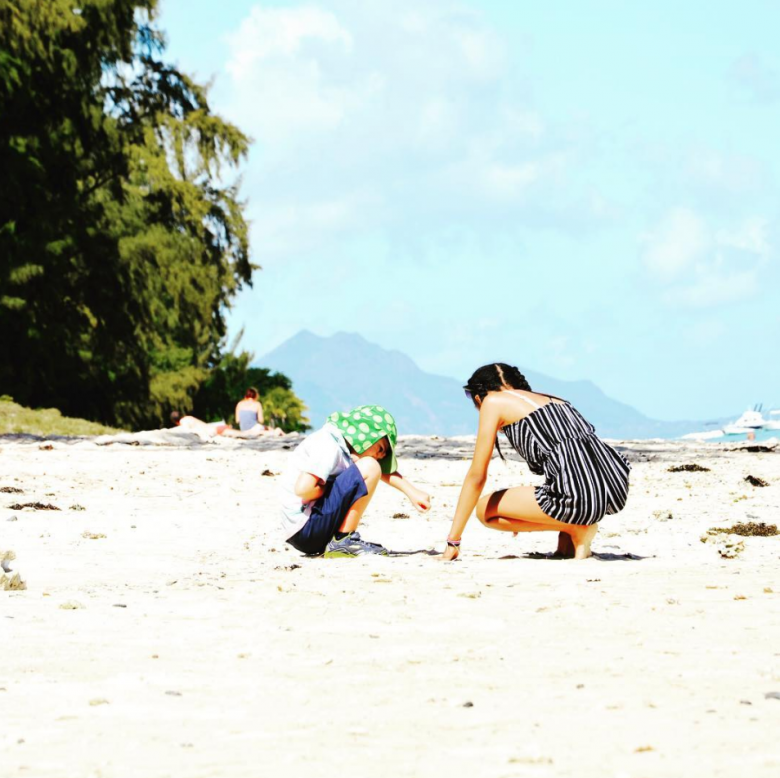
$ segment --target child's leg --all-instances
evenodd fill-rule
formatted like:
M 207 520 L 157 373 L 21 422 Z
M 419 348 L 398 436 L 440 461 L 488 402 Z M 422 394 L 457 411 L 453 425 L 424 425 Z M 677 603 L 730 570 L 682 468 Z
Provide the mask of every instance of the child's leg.
M 359 499 L 351 506 L 339 528 L 339 532 L 346 533 L 354 532 L 357 528 L 364 512 L 374 494 L 381 477 L 381 468 L 378 461 L 369 456 L 357 460 L 356 465 L 363 477 L 368 493 Z
M 519 532 L 546 531 L 557 531 L 570 536 L 574 549 L 574 557 L 580 559 L 591 556 L 590 545 L 598 530 L 598 524 L 586 525 L 574 525 L 559 521 L 548 516 L 540 509 L 535 497 L 534 487 L 516 487 L 510 489 L 497 491 L 480 499 L 476 511 L 478 519 L 488 528 L 504 531 Z

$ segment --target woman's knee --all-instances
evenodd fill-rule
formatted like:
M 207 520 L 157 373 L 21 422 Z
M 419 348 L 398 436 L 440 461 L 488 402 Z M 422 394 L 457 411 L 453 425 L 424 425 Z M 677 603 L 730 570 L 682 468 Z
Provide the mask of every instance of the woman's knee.
M 477 517 L 482 524 L 489 527 L 494 525 L 494 520 L 501 515 L 499 508 L 499 503 L 506 492 L 505 488 L 483 496 L 478 501 L 476 508 L 476 513 Z
M 488 511 L 488 505 L 491 495 L 485 495 L 478 500 L 476 508 L 476 515 L 481 523 L 487 526 L 489 520 L 487 515 Z

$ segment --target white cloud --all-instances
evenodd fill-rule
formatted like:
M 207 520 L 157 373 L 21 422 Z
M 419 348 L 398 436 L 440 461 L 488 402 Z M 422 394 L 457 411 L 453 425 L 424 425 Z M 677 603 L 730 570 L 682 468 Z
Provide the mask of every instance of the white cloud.
M 372 90 L 370 79 L 359 84 L 342 85 L 329 79 L 327 75 L 328 60 L 348 58 L 353 48 L 353 37 L 339 22 L 335 14 L 313 7 L 274 9 L 255 6 L 228 40 L 232 54 L 226 66 L 237 99 L 232 111 L 241 123 L 262 142 L 271 143 L 283 141 L 291 132 L 313 133 L 337 128 L 352 106 L 361 99 L 361 94 Z
M 715 237 L 718 244 L 738 249 L 749 254 L 753 254 L 763 258 L 768 258 L 771 250 L 769 239 L 769 220 L 754 216 L 746 219 L 734 228 L 730 229 L 721 229 L 716 232 Z
M 674 305 L 681 305 L 687 307 L 704 308 L 747 299 L 755 295 L 758 290 L 758 276 L 755 269 L 740 271 L 725 271 L 714 268 L 703 267 L 697 271 L 695 280 L 689 284 L 670 289 L 665 295 L 665 300 Z
M 724 153 L 714 149 L 704 147 L 693 150 L 686 159 L 681 161 L 689 182 L 700 187 L 705 191 L 715 191 L 729 195 L 741 197 L 759 192 L 766 186 L 768 177 L 766 166 L 757 159 L 745 154 Z
M 501 35 L 478 13 L 449 0 L 357 3 L 352 0 L 330 0 L 326 9 L 316 5 L 272 9 L 259 2 L 229 38 L 232 55 L 220 88 L 225 99 L 223 112 L 256 140 L 244 184 L 250 198 L 250 214 L 264 263 L 295 254 L 301 246 L 351 235 L 355 230 L 380 228 L 411 241 L 415 234 L 452 224 L 470 224 L 477 230 L 516 230 L 519 225 L 541 223 L 580 229 L 607 217 L 588 189 L 581 192 L 572 180 L 576 172 L 576 139 L 565 133 L 555 133 L 518 86 L 517 52 L 512 63 Z M 323 231 L 320 214 L 324 202 L 338 203 L 338 215 Z
M 677 208 L 666 215 L 651 233 L 643 238 L 644 248 L 643 261 L 651 276 L 662 287 L 662 298 L 671 305 L 700 308 L 748 299 L 760 291 L 761 271 L 768 263 L 772 254 L 769 233 L 769 221 L 763 217 L 751 216 L 729 225 L 714 228 L 701 216 L 689 209 Z
M 780 99 L 780 75 L 777 70 L 764 60 L 761 56 L 754 53 L 747 53 L 740 57 L 732 64 L 729 74 L 731 78 L 751 100 L 760 103 L 772 103 Z
M 663 280 L 670 280 L 677 277 L 694 263 L 710 247 L 706 228 L 701 218 L 691 210 L 686 208 L 676 208 L 668 214 L 651 233 L 643 237 L 645 247 L 643 259 L 645 265 L 653 275 Z
M 297 56 L 307 41 L 319 41 L 340 46 L 348 51 L 352 49 L 352 37 L 339 23 L 334 14 L 312 7 L 285 9 L 268 9 L 256 6 L 250 12 L 249 16 L 241 23 L 237 32 L 228 36 L 233 55 L 225 67 L 234 78 L 245 78 L 255 63 L 281 57 L 291 58 Z

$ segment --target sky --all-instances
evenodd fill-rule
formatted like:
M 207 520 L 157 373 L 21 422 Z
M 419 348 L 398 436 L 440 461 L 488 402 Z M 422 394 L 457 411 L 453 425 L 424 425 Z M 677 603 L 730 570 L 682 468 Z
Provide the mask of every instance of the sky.
M 241 346 L 261 357 L 303 328 L 324 336 L 345 330 L 409 355 L 425 371 L 464 379 L 485 362 L 506 361 L 565 380 L 586 379 L 653 418 L 672 420 L 736 416 L 757 402 L 780 407 L 780 48 L 780 0 L 626 3 L 621 0 L 537 3 L 526 0 L 327 0 L 308 2 L 161 0 L 158 24 L 168 36 L 167 58 L 202 82 L 211 81 L 211 107 L 254 139 L 240 172 L 251 232 L 254 284 L 239 294 L 229 317 L 231 337 L 244 330 Z

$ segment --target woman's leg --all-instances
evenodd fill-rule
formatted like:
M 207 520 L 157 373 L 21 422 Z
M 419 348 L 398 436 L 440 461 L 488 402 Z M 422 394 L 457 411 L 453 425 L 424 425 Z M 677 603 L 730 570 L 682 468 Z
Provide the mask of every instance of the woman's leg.
M 339 532 L 354 532 L 357 528 L 364 512 L 374 494 L 381 477 L 381 468 L 378 461 L 371 457 L 365 457 L 357 460 L 355 464 L 363 476 L 368 493 L 359 499 L 351 506 L 339 528 Z
M 479 501 L 476 509 L 477 517 L 488 528 L 502 531 L 521 532 L 546 531 L 557 531 L 569 536 L 573 549 L 573 558 L 582 559 L 591 555 L 590 545 L 598 530 L 598 524 L 584 526 L 565 523 L 549 517 L 540 508 L 536 500 L 534 487 L 515 487 L 483 496 Z M 559 551 L 568 556 L 568 545 L 559 538 Z

